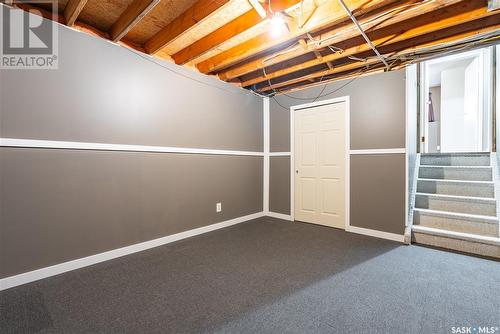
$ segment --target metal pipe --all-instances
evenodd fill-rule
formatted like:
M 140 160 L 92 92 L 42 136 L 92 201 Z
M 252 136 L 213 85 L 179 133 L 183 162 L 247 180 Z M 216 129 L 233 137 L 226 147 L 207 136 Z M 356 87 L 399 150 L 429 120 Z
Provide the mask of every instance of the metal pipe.
M 390 70 L 390 67 L 383 56 L 381 55 L 375 46 L 368 37 L 359 23 L 347 6 L 343 0 L 339 0 L 340 3 L 350 18 L 356 26 L 363 37 L 367 43 L 386 67 L 387 70 Z

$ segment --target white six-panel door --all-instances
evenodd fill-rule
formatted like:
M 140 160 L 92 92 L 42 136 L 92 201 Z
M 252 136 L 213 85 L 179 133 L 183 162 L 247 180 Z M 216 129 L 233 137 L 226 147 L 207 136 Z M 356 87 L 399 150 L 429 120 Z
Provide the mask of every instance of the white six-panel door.
M 345 185 L 346 153 L 345 119 L 346 115 L 346 103 L 342 102 L 304 109 L 295 112 L 295 124 L 294 128 L 295 174 L 294 215 L 296 220 L 340 228 L 345 228 L 345 213 L 346 189 Z

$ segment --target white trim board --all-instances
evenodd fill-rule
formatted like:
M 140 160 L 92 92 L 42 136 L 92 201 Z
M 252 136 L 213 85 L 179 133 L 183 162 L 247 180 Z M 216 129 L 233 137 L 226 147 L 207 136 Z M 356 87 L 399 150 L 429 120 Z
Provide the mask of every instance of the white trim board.
M 348 152 L 352 155 L 361 155 L 380 154 L 405 154 L 407 149 L 403 148 L 390 148 L 388 149 L 369 149 L 351 150 Z
M 404 241 L 404 235 L 402 235 L 386 232 L 370 229 L 358 227 L 350 225 L 346 227 L 346 231 L 348 232 L 370 236 L 399 242 L 403 243 Z
M 263 149 L 264 153 L 263 164 L 263 210 L 266 215 L 269 211 L 269 199 L 270 189 L 269 191 L 270 183 L 270 158 L 269 154 L 270 148 L 270 102 L 269 98 L 264 98 L 263 101 Z
M 227 227 L 264 216 L 264 211 L 256 213 L 198 228 L 163 237 L 131 245 L 101 253 L 73 260 L 47 267 L 24 273 L 0 279 L 0 291 L 60 274 L 116 258 L 153 248 L 180 240 Z
M 284 220 L 293 221 L 291 215 L 282 214 L 282 213 L 271 212 L 267 212 L 266 215 L 267 216 Z
M 264 156 L 263 152 L 244 151 L 195 148 L 174 147 L 119 144 L 94 143 L 88 142 L 57 141 L 45 140 L 21 139 L 15 138 L 0 138 L 0 147 L 30 148 L 63 149 L 88 150 L 111 151 L 145 152 L 162 153 L 204 154 L 209 155 L 223 155 L 246 156 Z
M 291 152 L 271 152 L 270 151 L 269 156 L 273 157 L 280 156 L 290 156 L 291 154 Z

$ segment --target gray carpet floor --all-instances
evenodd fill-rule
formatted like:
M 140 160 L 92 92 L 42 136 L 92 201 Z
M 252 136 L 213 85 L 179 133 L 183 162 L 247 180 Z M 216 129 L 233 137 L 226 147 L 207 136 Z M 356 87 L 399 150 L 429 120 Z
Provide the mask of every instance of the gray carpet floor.
M 452 326 L 500 326 L 500 262 L 416 246 L 409 246 L 314 225 L 281 221 L 273 218 L 263 218 L 188 239 L 0 292 L 0 333 L 394 333 L 452 333 Z

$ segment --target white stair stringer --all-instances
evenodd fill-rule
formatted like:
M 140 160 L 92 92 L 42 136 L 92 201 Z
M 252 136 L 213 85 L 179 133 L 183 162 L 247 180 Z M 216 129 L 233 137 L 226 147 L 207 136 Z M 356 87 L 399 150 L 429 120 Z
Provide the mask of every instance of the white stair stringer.
M 416 157 L 414 166 L 409 166 L 409 168 L 414 168 L 413 180 L 409 186 L 408 205 L 408 214 L 404 236 L 404 243 L 410 246 L 411 242 L 412 228 L 414 218 L 413 217 L 414 213 L 415 201 L 415 196 L 417 187 L 417 183 L 419 174 L 420 158 L 421 154 L 417 154 Z

